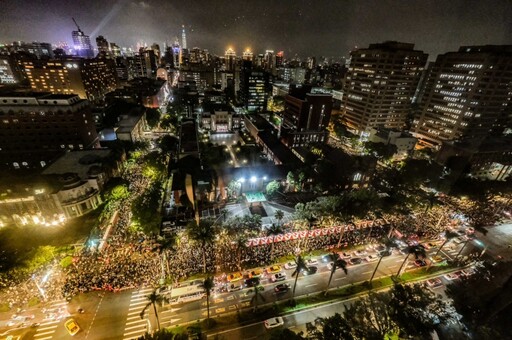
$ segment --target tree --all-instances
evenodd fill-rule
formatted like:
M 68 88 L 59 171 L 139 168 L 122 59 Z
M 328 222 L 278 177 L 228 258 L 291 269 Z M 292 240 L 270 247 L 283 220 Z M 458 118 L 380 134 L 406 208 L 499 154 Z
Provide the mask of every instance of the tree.
M 146 311 L 148 307 L 153 306 L 154 311 L 157 322 L 158 331 L 159 329 L 160 331 L 160 326 L 158 314 L 157 309 L 157 305 L 161 306 L 163 302 L 168 302 L 168 299 L 161 295 L 157 293 L 156 288 L 151 294 L 146 296 L 146 298 L 148 302 L 140 313 L 140 318 L 143 319 Z
M 266 187 L 266 193 L 267 195 L 272 197 L 273 196 L 279 191 L 281 185 L 279 184 L 281 183 L 275 180 L 274 180 L 270 182 L 269 182 Z
M 160 330 L 156 331 L 151 334 L 147 333 L 147 332 L 142 336 L 139 337 L 138 340 L 187 340 L 189 339 L 189 335 L 185 332 L 177 333 L 174 331 L 169 330 L 164 328 Z
M 339 256 L 336 252 L 332 252 L 332 256 L 334 260 L 331 268 L 330 275 L 327 287 L 325 294 L 327 294 L 327 292 L 329 288 L 334 274 L 337 269 L 338 268 L 342 269 L 347 276 L 348 272 L 347 267 L 347 262 L 339 257 Z
M 148 125 L 149 128 L 152 129 L 157 126 L 159 121 L 160 121 L 161 113 L 159 109 L 151 108 L 147 108 L 146 111 L 146 121 Z
M 318 340 L 351 340 L 355 339 L 352 333 L 352 327 L 343 316 L 336 312 L 333 316 L 322 318 L 320 317 L 316 319 L 314 325 L 309 325 L 307 332 L 307 339 Z
M 163 153 L 176 153 L 178 150 L 179 141 L 176 137 L 169 135 L 165 135 L 160 139 L 159 144 L 160 147 Z
M 296 185 L 297 181 L 296 175 L 291 171 L 289 171 L 287 175 L 288 190 L 290 190 L 290 187 Z
M 370 292 L 368 296 L 358 299 L 347 308 L 344 313 L 344 317 L 349 325 L 351 325 L 354 338 L 359 339 L 384 339 L 385 337 L 398 332 L 398 327 L 392 319 L 389 310 L 390 296 L 386 293 L 378 293 Z
M 160 235 L 157 239 L 157 241 L 159 249 L 159 253 L 162 257 L 162 263 L 166 265 L 167 269 L 167 274 L 169 275 L 165 275 L 164 270 L 163 264 L 162 266 L 162 278 L 165 280 L 166 277 L 170 276 L 171 272 L 170 271 L 169 264 L 167 258 L 167 252 L 172 249 L 173 249 L 176 244 L 176 236 L 177 235 L 173 234 L 166 237 L 161 237 Z
M 235 244 L 237 255 L 237 265 L 239 270 L 242 270 L 241 262 L 242 258 L 242 254 L 243 250 L 247 249 L 247 243 L 248 239 L 246 235 L 243 233 L 238 233 L 236 236 L 235 240 Z
M 402 273 L 402 270 L 406 264 L 411 254 L 414 254 L 416 259 L 418 259 L 421 255 L 422 259 L 426 257 L 426 253 L 424 248 L 418 245 L 414 245 L 416 246 L 409 246 L 406 248 L 407 254 L 399 269 L 397 273 L 397 277 L 400 277 Z
M 283 231 L 281 226 L 273 224 L 266 230 L 266 236 L 272 236 L 271 254 L 270 255 L 271 261 L 273 258 L 274 247 L 275 241 L 275 236 L 282 234 Z
M 444 238 L 445 236 L 445 240 L 441 245 L 434 256 L 437 256 L 444 246 L 452 239 L 459 236 L 458 234 L 449 230 L 446 230 L 445 233 Z
M 263 286 L 260 284 L 259 284 L 252 288 L 253 289 L 248 290 L 248 293 L 253 293 L 253 297 L 251 299 L 251 303 L 253 306 L 253 312 L 255 312 L 257 308 L 258 303 L 258 299 L 262 300 L 264 303 L 266 300 L 262 293 L 260 293 L 264 291 L 264 286 Z
M 203 258 L 203 273 L 206 273 L 206 267 L 207 255 L 206 257 L 207 250 L 207 246 L 214 243 L 217 232 L 215 227 L 212 222 L 214 221 L 202 219 L 198 224 L 194 221 L 189 222 L 187 226 L 187 233 L 189 238 L 193 241 L 200 244 L 202 250 Z
M 275 211 L 275 215 L 274 216 L 278 222 L 278 226 L 279 225 L 281 224 L 281 220 L 284 218 L 284 214 L 283 211 L 278 209 L 278 210 Z
M 203 282 L 203 287 L 205 291 L 206 295 L 207 303 L 207 325 L 209 325 L 210 317 L 210 298 L 211 292 L 215 285 L 214 282 L 213 277 L 209 276 Z
M 400 330 L 401 337 L 415 337 L 423 339 L 429 338 L 430 333 L 434 330 L 437 323 L 443 323 L 452 318 L 447 302 L 444 301 L 433 292 L 425 288 L 419 284 L 407 285 L 395 284 L 388 293 L 391 298 L 389 302 L 389 313 L 391 317 Z
M 364 148 L 369 152 L 374 154 L 377 158 L 384 159 L 390 159 L 397 152 L 397 148 L 396 145 L 391 144 L 377 143 L 369 141 L 368 141 L 364 143 Z
M 305 260 L 299 255 L 295 260 L 296 267 L 293 273 L 292 272 L 292 277 L 295 277 L 294 285 L 292 295 L 293 298 L 295 296 L 295 292 L 298 278 L 299 274 L 304 270 L 307 270 L 307 266 Z

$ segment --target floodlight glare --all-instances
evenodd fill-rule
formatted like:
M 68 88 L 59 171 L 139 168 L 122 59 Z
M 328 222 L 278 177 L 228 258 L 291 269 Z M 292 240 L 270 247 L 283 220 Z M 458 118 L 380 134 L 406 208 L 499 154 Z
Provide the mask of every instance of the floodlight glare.
M 265 176 L 264 175 L 263 180 L 267 180 L 267 176 Z
M 257 179 L 255 176 L 252 176 L 250 179 L 251 183 L 255 183 Z
M 243 177 L 238 180 L 242 183 L 246 182 L 245 181 L 245 178 Z

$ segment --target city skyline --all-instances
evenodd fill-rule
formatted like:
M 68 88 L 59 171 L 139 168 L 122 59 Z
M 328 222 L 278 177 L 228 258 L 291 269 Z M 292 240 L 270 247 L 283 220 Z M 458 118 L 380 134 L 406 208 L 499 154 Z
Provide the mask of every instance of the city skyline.
M 371 43 L 392 40 L 414 43 L 416 48 L 429 54 L 429 60 L 433 60 L 439 54 L 454 50 L 463 45 L 511 44 L 512 28 L 508 20 L 512 12 L 512 3 L 504 1 L 494 2 L 487 1 L 475 2 L 468 6 L 466 1 L 444 1 L 429 7 L 423 7 L 423 2 L 413 1 L 404 6 L 394 1 L 332 3 L 324 1 L 302 1 L 292 4 L 267 2 L 230 4 L 226 1 L 172 4 L 158 0 L 135 1 L 119 0 L 95 1 L 80 1 L 64 6 L 56 1 L 48 1 L 44 5 L 36 1 L 27 1 L 20 7 L 13 1 L 7 1 L 4 6 L 5 17 L 0 32 L 0 42 L 7 43 L 14 41 L 47 41 L 53 43 L 64 41 L 71 45 L 71 31 L 77 29 L 71 18 L 75 18 L 84 32 L 94 40 L 99 34 L 121 46 L 135 46 L 139 42 L 154 43 L 173 42 L 175 37 L 180 37 L 182 24 L 186 26 L 188 46 L 204 48 L 220 55 L 231 45 L 239 56 L 247 48 L 262 54 L 266 49 L 283 50 L 287 57 L 299 56 L 346 56 L 353 49 L 367 46 Z M 38 12 L 38 20 L 31 20 L 30 25 L 19 24 L 32 14 Z

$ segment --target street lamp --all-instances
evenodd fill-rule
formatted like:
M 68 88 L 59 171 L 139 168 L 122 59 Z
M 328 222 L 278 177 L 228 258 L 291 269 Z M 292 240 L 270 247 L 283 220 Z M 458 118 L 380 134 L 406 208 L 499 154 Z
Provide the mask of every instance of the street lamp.
M 257 180 L 256 176 L 252 176 L 250 179 L 251 183 L 255 183 Z
M 239 180 L 240 183 L 245 183 L 245 178 L 243 177 L 242 176 Z

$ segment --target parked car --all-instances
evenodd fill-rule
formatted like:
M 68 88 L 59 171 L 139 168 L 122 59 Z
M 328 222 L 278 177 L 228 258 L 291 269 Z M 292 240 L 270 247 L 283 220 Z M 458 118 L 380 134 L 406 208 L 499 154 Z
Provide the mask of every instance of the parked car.
M 227 291 L 230 292 L 241 290 L 243 289 L 243 287 L 242 283 L 238 283 L 239 282 L 235 283 L 231 283 L 227 284 Z
M 468 267 L 468 268 L 462 270 L 461 273 L 466 276 L 470 276 L 476 273 L 476 269 L 472 267 Z
M 418 259 L 414 261 L 415 266 L 420 267 L 426 266 L 426 262 L 424 260 Z
M 431 259 L 433 263 L 440 263 L 444 261 L 444 258 L 438 255 L 437 256 L 433 256 Z
M 261 269 L 257 269 L 250 271 L 248 275 L 249 278 L 257 278 L 261 277 L 262 273 L 263 275 L 263 270 Z
M 276 293 L 284 293 L 288 291 L 290 289 L 290 285 L 285 283 L 281 284 L 279 284 L 275 286 L 274 291 Z
M 305 261 L 308 266 L 311 266 L 318 265 L 318 260 L 314 259 L 309 259 Z
M 243 274 L 241 272 L 237 272 L 235 273 L 229 274 L 226 279 L 228 282 L 232 282 L 237 281 L 243 279 Z
M 245 280 L 245 287 L 253 287 L 259 285 L 260 281 L 260 279 L 256 277 L 254 277 Z
M 308 266 L 307 269 L 306 268 L 303 272 L 303 275 L 308 276 L 315 274 L 318 270 L 318 267 L 314 266 Z
M 341 253 L 340 254 L 341 258 L 346 259 L 350 259 L 352 257 L 351 254 L 343 252 Z
M 268 267 L 266 270 L 266 272 L 269 274 L 273 274 L 281 272 L 282 269 L 281 266 L 277 265 L 275 265 Z
M 353 257 L 355 258 L 351 258 L 349 261 L 350 264 L 352 265 L 356 265 L 362 263 L 362 259 L 357 257 Z
M 286 280 L 286 274 L 284 273 L 278 273 L 276 274 L 272 274 L 270 278 L 271 281 L 274 282 L 282 281 Z
M 282 317 L 275 317 L 268 319 L 265 321 L 264 322 L 265 327 L 268 329 L 270 329 L 284 325 L 284 321 Z
M 332 254 L 329 254 L 322 256 L 322 262 L 326 263 L 335 261 L 336 260 L 340 258 L 339 254 L 334 255 Z
M 288 270 L 289 269 L 293 269 L 297 267 L 297 264 L 294 262 L 287 262 L 284 266 L 284 268 Z
M 386 257 L 392 255 L 391 251 L 386 249 L 384 250 L 383 250 L 379 252 L 379 256 L 384 257 Z
M 364 259 L 368 262 L 373 262 L 378 260 L 378 257 L 375 255 L 369 255 Z
M 358 257 L 362 257 L 367 255 L 368 253 L 367 251 L 363 250 L 358 250 L 354 252 L 354 255 Z
M 346 265 L 347 262 L 345 260 L 339 259 L 336 261 L 338 268 L 340 268 L 342 264 L 341 263 L 341 262 L 345 262 Z M 332 270 L 332 265 L 333 267 L 334 262 L 331 262 L 327 264 L 327 268 L 330 270 Z
M 437 288 L 443 286 L 443 284 L 440 278 L 434 278 L 427 280 L 426 283 L 429 288 Z
M 451 273 L 444 275 L 444 278 L 449 281 L 451 281 L 459 279 L 461 275 L 463 275 L 461 271 L 456 271 L 458 272 Z

